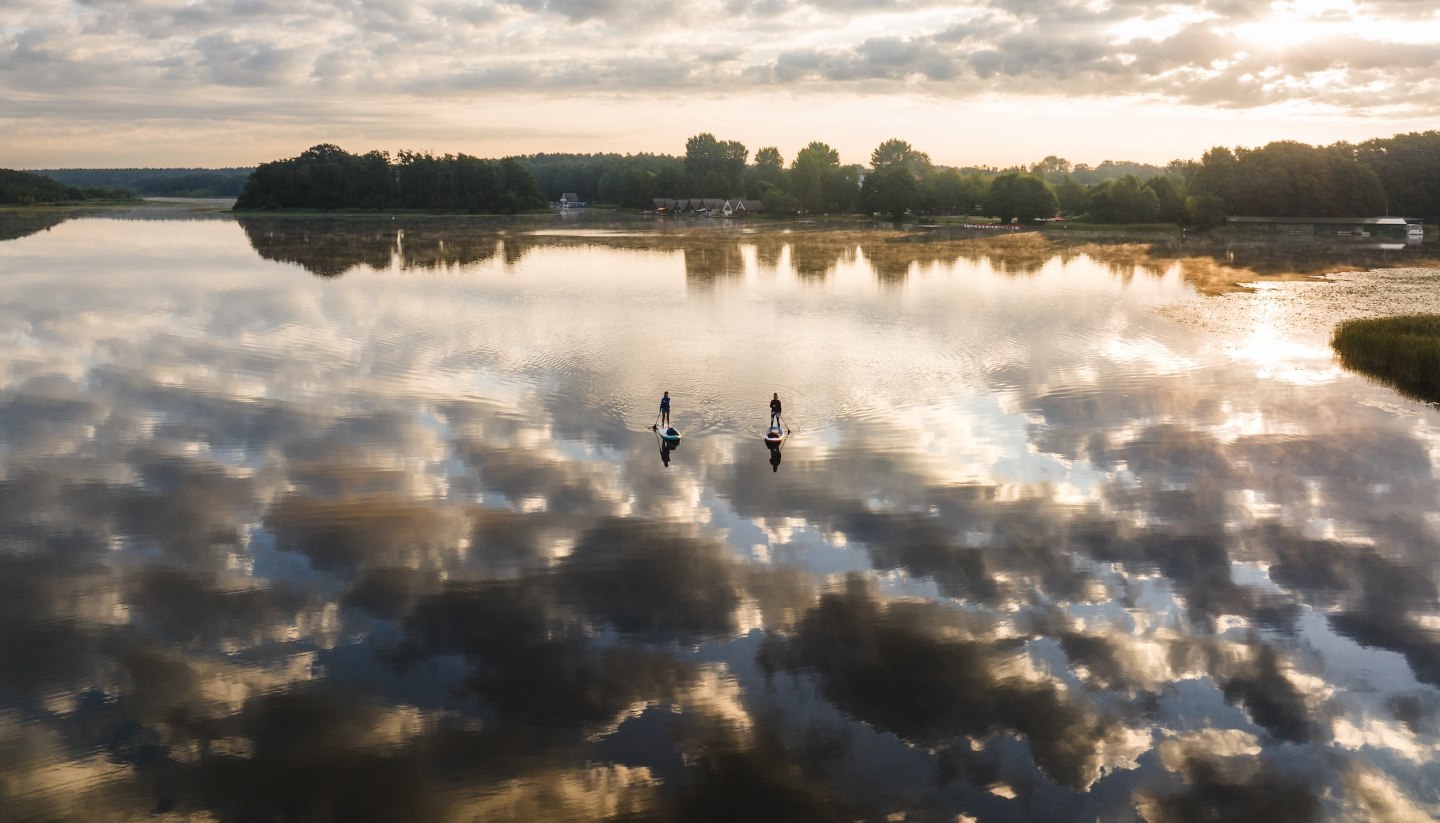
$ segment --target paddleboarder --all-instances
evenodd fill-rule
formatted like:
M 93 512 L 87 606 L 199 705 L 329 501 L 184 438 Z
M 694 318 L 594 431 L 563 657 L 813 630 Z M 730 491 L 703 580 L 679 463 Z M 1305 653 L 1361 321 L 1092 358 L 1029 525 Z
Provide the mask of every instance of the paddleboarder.
M 777 393 L 773 394 L 770 403 L 771 425 L 776 426 L 780 425 L 782 405 Z

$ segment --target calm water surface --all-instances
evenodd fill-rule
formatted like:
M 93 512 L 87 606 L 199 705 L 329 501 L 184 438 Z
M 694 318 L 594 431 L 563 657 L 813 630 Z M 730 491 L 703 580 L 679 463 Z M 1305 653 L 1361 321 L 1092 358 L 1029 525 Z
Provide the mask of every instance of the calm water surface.
M 35 218 L 0 219 L 0 819 L 290 820 L 1423 820 L 1440 814 L 1440 610 L 1437 606 L 1438 412 L 1337 368 L 1326 343 L 1331 324 L 1349 315 L 1439 306 L 1440 270 L 1421 267 L 1306 281 L 1313 250 L 1054 245 L 1031 235 L 981 243 L 879 231 L 421 220 Z M 1413 251 L 1348 249 L 1320 253 L 1368 266 L 1413 266 Z M 792 436 L 775 452 L 761 441 L 772 391 L 780 393 Z M 649 428 L 667 389 L 683 443 L 666 451 Z M 1259 271 L 1254 291 L 1215 294 Z

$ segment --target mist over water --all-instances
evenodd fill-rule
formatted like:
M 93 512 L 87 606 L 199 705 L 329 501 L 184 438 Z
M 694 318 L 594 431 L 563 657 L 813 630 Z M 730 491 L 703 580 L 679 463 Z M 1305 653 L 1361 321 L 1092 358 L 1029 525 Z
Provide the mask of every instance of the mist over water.
M 1427 308 L 1440 270 L 1412 249 L 1054 243 L 1033 234 L 983 242 L 933 233 L 772 226 L 353 218 L 0 219 L 0 819 L 211 818 L 222 820 L 940 820 L 1425 819 L 1440 814 L 1440 591 L 1437 587 L 1438 412 L 1338 368 L 1327 344 L 1330 326 L 1349 315 Z M 791 434 L 777 453 L 763 442 L 771 393 L 780 394 Z M 665 390 L 683 442 L 667 450 L 650 429 Z

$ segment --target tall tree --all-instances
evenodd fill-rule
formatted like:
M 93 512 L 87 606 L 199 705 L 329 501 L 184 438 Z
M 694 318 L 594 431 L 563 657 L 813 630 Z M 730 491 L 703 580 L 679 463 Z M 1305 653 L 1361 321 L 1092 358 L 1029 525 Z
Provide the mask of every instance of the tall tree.
M 1087 188 L 1075 181 L 1073 177 L 1067 174 L 1059 182 L 1055 187 L 1059 210 L 1064 213 L 1071 215 L 1079 214 L 1085 209 L 1088 192 Z
M 719 175 L 725 182 L 723 190 L 701 196 L 726 197 L 741 190 L 746 161 L 748 157 L 748 149 L 738 141 L 719 141 L 712 133 L 701 133 L 688 139 L 686 145 L 685 170 L 696 184 L 714 190 L 712 174 Z
M 1370 140 L 1355 147 L 1355 156 L 1360 163 L 1373 171 L 1381 183 L 1387 198 L 1388 213 L 1392 215 L 1422 218 L 1427 222 L 1440 222 L 1440 130 L 1399 134 L 1390 138 Z
M 839 167 L 839 156 L 837 151 L 823 142 L 815 141 L 809 144 L 797 154 L 790 171 L 790 192 L 801 204 L 803 209 L 814 212 L 825 212 L 824 195 L 822 189 L 822 184 L 826 174 Z
M 1185 201 L 1186 219 L 1193 225 L 1204 227 L 1214 226 L 1223 224 L 1229 208 L 1235 202 L 1238 173 L 1238 160 L 1234 152 L 1224 147 L 1214 147 L 1202 155 L 1200 163 L 1191 176 Z
M 1170 223 L 1179 223 L 1185 220 L 1184 201 L 1180 194 L 1169 177 L 1165 175 L 1157 175 L 1144 182 L 1144 186 L 1152 192 L 1155 196 L 1158 207 L 1158 219 L 1163 222 Z
M 915 175 L 902 163 L 883 166 L 867 175 L 862 188 L 862 204 L 866 211 L 886 216 L 898 220 L 919 201 L 919 186 Z
M 1087 212 L 1093 221 L 1101 223 L 1124 224 L 1153 223 L 1158 217 L 1160 209 L 1158 198 L 1153 190 L 1143 186 L 1135 176 L 1127 175 L 1118 179 L 1105 181 L 1091 188 L 1087 196 Z
M 764 147 L 757 150 L 754 157 L 754 163 L 750 170 L 747 190 L 751 197 L 763 196 L 763 187 L 784 187 L 785 171 L 783 158 L 777 147 Z
M 1030 168 L 1031 173 L 1037 174 L 1053 184 L 1058 184 L 1072 174 L 1074 166 L 1067 160 L 1051 154 Z
M 928 154 L 916 150 L 908 142 L 897 139 L 890 139 L 883 142 L 871 153 L 871 168 L 875 171 L 896 167 L 904 167 L 917 177 L 932 164 Z
M 989 195 L 986 205 L 988 211 L 1005 223 L 1013 221 L 1028 223 L 1038 218 L 1054 215 L 1058 208 L 1058 201 L 1052 188 L 1042 177 L 1026 172 L 1012 171 L 997 176 L 991 181 Z

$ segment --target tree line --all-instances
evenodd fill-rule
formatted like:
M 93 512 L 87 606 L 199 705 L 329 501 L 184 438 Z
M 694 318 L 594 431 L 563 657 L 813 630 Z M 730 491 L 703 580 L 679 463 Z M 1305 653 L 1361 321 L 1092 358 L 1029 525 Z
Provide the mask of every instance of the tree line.
M 1163 167 L 1112 160 L 1093 167 L 1050 156 L 1035 164 L 1007 169 L 939 166 L 903 139 L 886 140 L 872 152 L 868 166 L 841 164 L 838 152 L 823 142 L 811 142 L 787 164 L 776 146 L 757 149 L 751 161 L 744 145 L 705 133 L 689 138 L 684 155 L 535 155 L 520 157 L 549 199 L 574 191 L 581 199 L 631 208 L 648 208 L 656 197 L 742 197 L 761 201 L 766 212 L 903 215 L 970 214 L 1024 222 L 1060 214 L 1108 224 L 1165 223 L 1205 227 L 1223 224 L 1225 216 L 1312 217 L 1398 215 L 1440 222 L 1440 130 L 1323 147 L 1282 140 L 1257 148 L 1213 148 L 1197 160 L 1175 160 Z
M 129 192 L 121 189 L 69 186 L 46 176 L 17 170 L 0 169 L 0 205 L 32 205 L 65 203 L 99 199 L 118 200 L 134 199 Z
M 263 163 L 249 176 L 233 208 L 240 210 L 297 209 L 420 210 L 453 213 L 511 213 L 544 207 L 547 203 L 530 171 L 514 158 L 492 161 L 461 154 L 440 156 L 403 150 L 394 157 L 380 150 L 357 156 L 329 143 L 314 146 L 294 158 Z
M 1163 167 L 1111 160 L 1093 167 L 1051 156 L 1031 165 L 1008 168 L 943 166 L 933 163 L 928 154 L 899 139 L 886 140 L 874 149 L 867 165 L 841 163 L 838 151 L 819 140 L 804 146 L 788 163 L 777 147 L 768 146 L 751 153 L 742 143 L 702 132 L 686 140 L 685 154 L 534 154 L 489 161 L 462 155 L 435 156 L 410 152 L 353 155 L 331 145 L 316 146 L 296 158 L 260 165 L 247 181 L 236 208 L 390 209 L 506 213 L 541 207 L 571 192 L 582 200 L 635 209 L 651 209 L 655 198 L 742 198 L 760 201 L 765 212 L 782 214 L 973 215 L 1023 222 L 1060 215 L 1109 224 L 1167 223 L 1203 227 L 1223 224 L 1225 216 L 1310 217 L 1397 215 L 1440 221 L 1440 130 L 1318 147 L 1284 140 L 1256 148 L 1214 147 L 1197 160 L 1175 160 Z
M 77 168 L 43 169 L 33 171 L 67 185 L 79 187 L 99 187 L 111 189 L 123 189 L 140 196 L 200 197 L 233 198 L 238 196 L 253 167 L 230 167 L 226 168 Z

